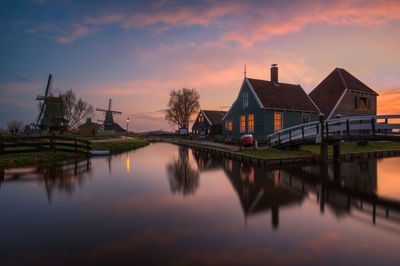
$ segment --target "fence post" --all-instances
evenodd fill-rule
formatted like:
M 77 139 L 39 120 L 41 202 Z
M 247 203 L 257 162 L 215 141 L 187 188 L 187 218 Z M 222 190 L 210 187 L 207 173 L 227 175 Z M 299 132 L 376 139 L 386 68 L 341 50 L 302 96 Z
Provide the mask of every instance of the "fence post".
M 303 125 L 301 129 L 302 131 L 302 136 L 303 142 L 305 138 L 304 133 L 304 127 Z
M 281 142 L 280 136 L 280 132 L 278 132 L 278 144 L 282 143 Z
M 88 155 L 89 153 L 89 141 L 86 142 L 86 147 L 87 149 L 86 150 Z
M 373 116 L 371 119 L 371 128 L 373 136 L 375 137 L 375 119 Z
M 74 139 L 75 149 L 75 154 L 77 154 L 77 139 L 76 135 Z
M 347 136 L 349 140 L 350 138 L 350 126 L 348 118 L 346 121 L 346 126 Z
M 0 153 L 1 155 L 4 154 L 5 150 L 4 141 L 3 139 L 0 139 Z
M 56 150 L 56 144 L 55 133 L 52 133 L 52 145 L 53 151 L 55 154 Z

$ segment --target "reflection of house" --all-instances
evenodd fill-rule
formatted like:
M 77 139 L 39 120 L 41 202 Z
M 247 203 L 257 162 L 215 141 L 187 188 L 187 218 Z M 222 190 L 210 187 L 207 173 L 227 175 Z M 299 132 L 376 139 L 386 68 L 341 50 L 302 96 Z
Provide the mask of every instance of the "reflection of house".
M 293 204 L 302 202 L 303 198 L 302 194 L 280 185 L 279 183 L 275 182 L 275 171 L 267 171 L 245 165 L 239 162 L 225 159 L 223 165 L 225 171 L 235 190 L 239 197 L 242 209 L 246 217 L 271 210 L 272 226 L 277 229 L 279 222 L 279 208 L 289 206 Z
M 219 169 L 221 166 L 222 158 L 220 157 L 214 156 L 210 153 L 207 153 L 192 149 L 192 153 L 194 158 L 197 163 L 200 172 L 211 170 Z
M 349 116 L 372 115 L 376 115 L 377 109 L 377 93 L 348 72 L 344 69 L 336 68 L 309 94 L 310 98 L 315 102 L 327 119 L 335 118 L 337 116 Z
M 205 137 L 211 134 L 212 135 L 221 134 L 221 121 L 222 117 L 227 113 L 223 111 L 201 110 L 200 111 L 192 127 L 192 134 L 195 136 Z
M 254 79 L 245 77 L 237 97 L 226 115 L 222 119 L 223 124 L 222 129 L 223 135 L 229 138 L 238 139 L 245 134 L 251 133 L 256 140 L 265 140 L 268 134 L 293 126 L 318 120 L 319 109 L 312 101 L 300 85 L 291 84 L 278 82 L 278 67 L 272 64 L 271 71 L 271 81 Z

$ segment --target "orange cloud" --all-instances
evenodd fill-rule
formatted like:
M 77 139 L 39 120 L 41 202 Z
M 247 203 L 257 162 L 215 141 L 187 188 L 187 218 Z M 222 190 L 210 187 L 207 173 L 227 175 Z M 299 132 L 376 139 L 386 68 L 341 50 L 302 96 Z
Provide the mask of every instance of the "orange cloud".
M 376 91 L 380 94 L 377 98 L 377 113 L 381 115 L 386 114 L 400 114 L 400 87 L 396 87 L 398 88 L 386 89 L 379 89 Z

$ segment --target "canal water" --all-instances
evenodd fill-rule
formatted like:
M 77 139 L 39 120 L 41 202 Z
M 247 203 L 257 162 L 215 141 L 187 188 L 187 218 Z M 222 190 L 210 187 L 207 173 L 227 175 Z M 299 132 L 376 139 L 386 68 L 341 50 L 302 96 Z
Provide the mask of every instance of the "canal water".
M 281 169 L 262 169 L 227 159 L 165 143 L 157 143 L 138 150 L 114 156 L 33 168 L 0 170 L 0 265 L 150 265 L 155 264 L 172 265 L 252 265 L 281 264 L 294 265 L 309 264 L 332 265 L 400 265 L 400 158 L 348 162 L 324 167 L 318 165 L 285 167 Z

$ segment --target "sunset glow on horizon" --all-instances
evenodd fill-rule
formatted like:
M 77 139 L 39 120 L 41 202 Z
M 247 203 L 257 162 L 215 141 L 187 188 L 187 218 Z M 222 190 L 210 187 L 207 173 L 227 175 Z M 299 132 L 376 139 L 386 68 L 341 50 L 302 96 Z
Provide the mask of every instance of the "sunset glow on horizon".
M 9 120 L 22 120 L 26 123 L 33 122 L 37 116 L 36 95 L 43 95 L 48 75 L 53 74 L 53 94 L 73 89 L 81 97 L 95 107 L 106 109 L 109 97 L 113 99 L 113 109 L 124 113 L 114 118 L 122 126 L 128 116 L 132 119 L 128 129 L 135 131 L 173 129 L 163 118 L 170 90 L 182 88 L 195 88 L 199 91 L 201 108 L 206 109 L 227 110 L 235 99 L 242 83 L 245 63 L 248 77 L 269 80 L 269 66 L 276 62 L 279 67 L 279 81 L 300 84 L 308 94 L 336 67 L 344 68 L 367 85 L 378 92 L 378 114 L 400 114 L 400 1 L 395 0 L 373 1 L 137 1 L 76 1 L 44 0 L 5 1 L 0 4 L 2 40 L 0 46 L 3 52 L 0 76 L 0 127 L 4 129 Z M 101 113 L 95 112 L 94 121 L 103 118 Z

